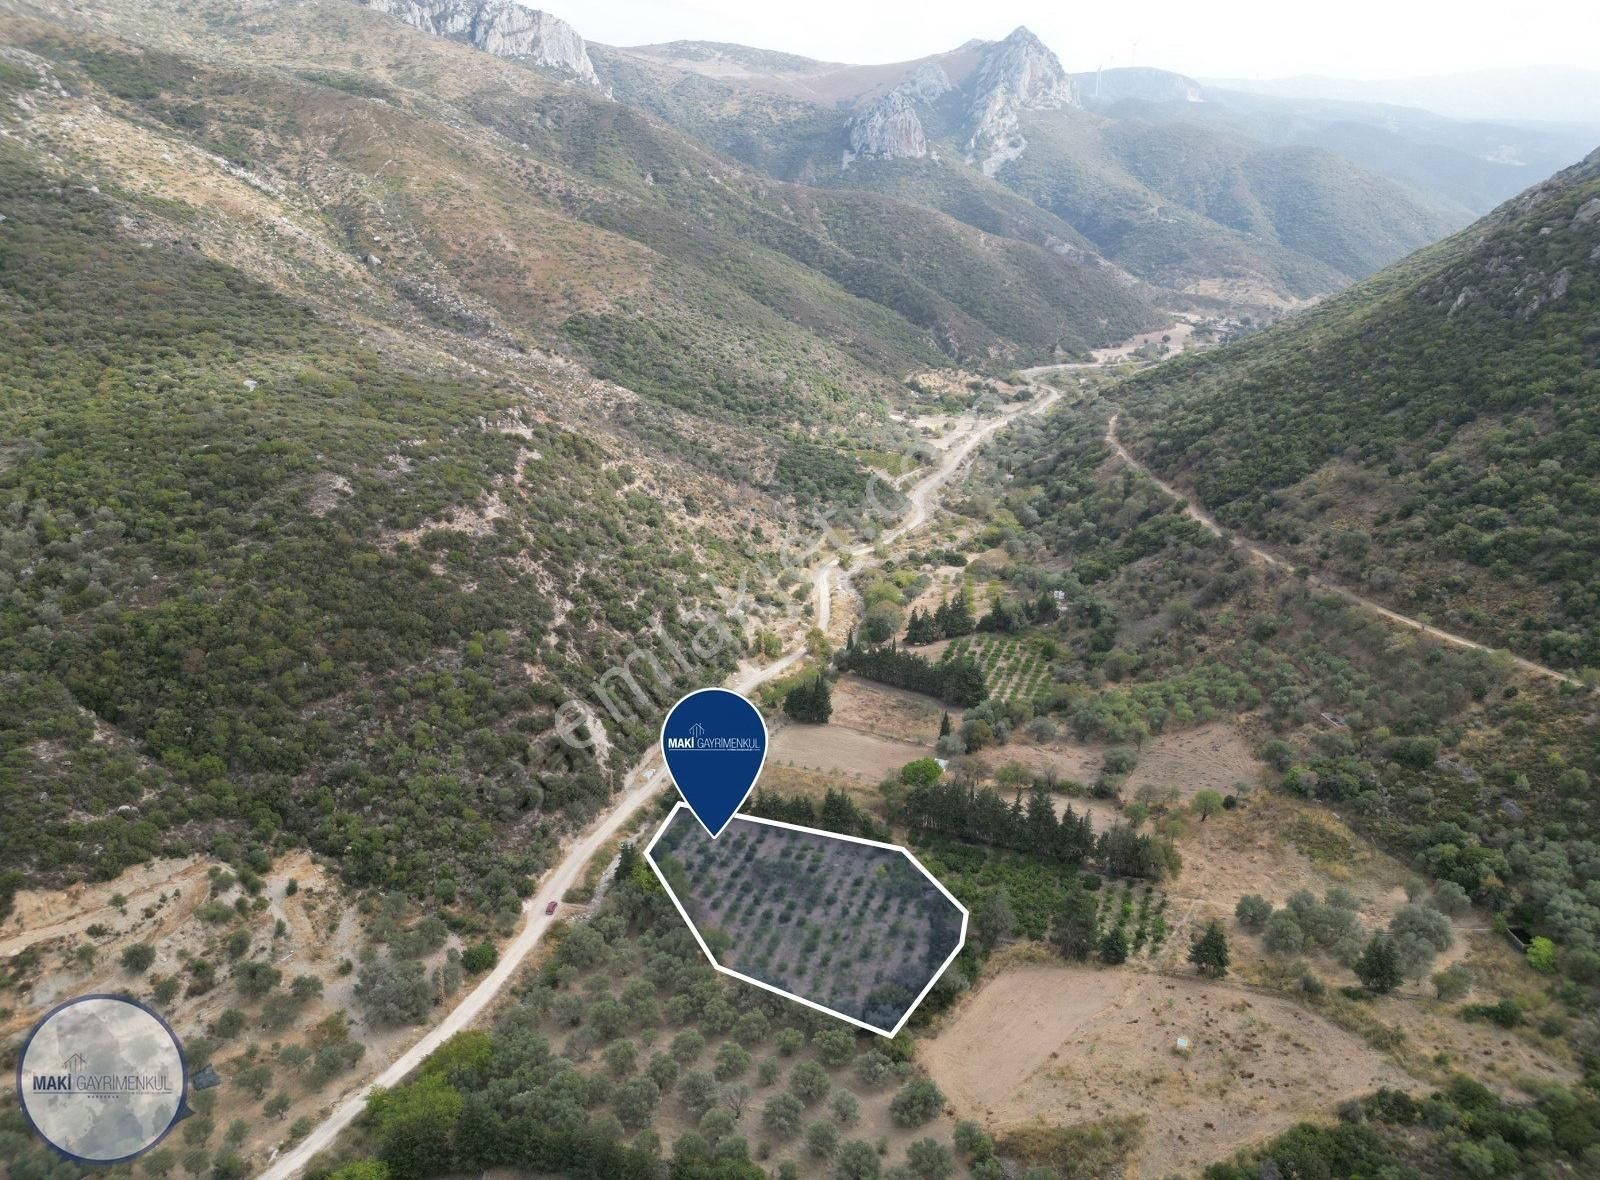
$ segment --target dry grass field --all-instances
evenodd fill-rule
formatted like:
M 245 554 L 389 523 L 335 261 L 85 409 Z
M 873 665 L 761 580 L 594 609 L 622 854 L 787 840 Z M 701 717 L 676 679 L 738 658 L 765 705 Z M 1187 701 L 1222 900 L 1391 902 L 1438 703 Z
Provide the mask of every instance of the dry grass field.
M 1285 998 L 1246 993 L 1233 985 L 1131 970 L 1064 965 L 1017 965 L 987 981 L 925 1048 L 921 1058 L 955 1107 L 999 1133 L 1039 1122 L 1064 1126 L 1130 1115 L 1144 1116 L 1142 1142 L 1129 1174 L 1147 1178 L 1189 1173 L 1305 1118 L 1322 1118 L 1339 1102 L 1383 1086 L 1412 1087 L 1415 1081 L 1362 1039 Z M 1188 1037 L 1188 1051 L 1177 1048 L 1178 1037 Z

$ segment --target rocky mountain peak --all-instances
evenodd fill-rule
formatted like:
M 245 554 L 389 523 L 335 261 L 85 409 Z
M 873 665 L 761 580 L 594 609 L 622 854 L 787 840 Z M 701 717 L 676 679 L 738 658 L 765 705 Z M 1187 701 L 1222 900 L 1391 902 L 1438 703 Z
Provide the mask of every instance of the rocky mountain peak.
M 990 176 L 1025 149 L 1026 141 L 1019 130 L 1019 112 L 1026 110 L 1054 109 L 1078 105 L 1075 87 L 1056 55 L 1028 29 L 1020 26 L 1006 38 L 987 47 L 971 82 L 970 135 L 967 145 L 968 158 Z
M 1077 104 L 1074 84 L 1053 51 L 1026 27 L 1020 26 L 989 50 L 977 73 L 977 87 L 981 91 L 1005 88 L 1021 109 L 1052 109 Z
M 571 25 L 552 15 L 509 0 L 357 0 L 364 5 L 388 13 L 425 32 L 463 42 L 486 52 L 566 74 L 581 82 L 598 87 L 600 83 L 583 39 Z

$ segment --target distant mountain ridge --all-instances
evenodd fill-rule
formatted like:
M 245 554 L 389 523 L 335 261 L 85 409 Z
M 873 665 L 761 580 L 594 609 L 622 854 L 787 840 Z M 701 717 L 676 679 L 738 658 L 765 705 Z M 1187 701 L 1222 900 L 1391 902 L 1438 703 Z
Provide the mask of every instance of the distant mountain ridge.
M 1481 216 L 1503 201 L 1583 156 L 1600 136 L 1600 103 L 1592 127 L 1535 126 L 1507 121 L 1465 121 L 1412 106 L 1397 105 L 1351 86 L 1346 97 L 1313 97 L 1200 80 L 1154 68 L 1118 68 L 1073 76 L 1088 109 L 1123 122 L 1179 123 L 1244 135 L 1270 146 L 1321 148 L 1396 182 L 1444 207 L 1451 217 Z
M 1200 83 L 1161 71 L 1110 71 L 1093 77 L 1095 98 L 1084 97 L 1092 76 L 1070 76 L 1050 48 L 1024 26 L 1000 41 L 970 41 L 949 52 L 898 63 L 854 67 L 720 44 L 685 42 L 621 49 L 595 46 L 597 69 L 621 100 L 643 107 L 719 149 L 776 177 L 820 186 L 869 188 L 922 202 L 987 229 L 1017 195 L 1046 214 L 1050 237 L 1077 244 L 1182 298 L 1281 306 L 1336 289 L 1467 221 L 1470 211 L 1364 172 L 1335 154 L 1284 154 L 1275 145 L 1239 142 L 1241 136 L 1175 126 L 1156 135 L 1138 135 L 1134 122 L 1103 113 L 1113 91 L 1118 99 L 1196 101 Z M 1256 212 L 1230 219 L 1213 216 L 1208 188 L 1221 189 Z M 1188 175 L 1174 174 L 1162 157 L 1184 162 Z
M 1579 123 L 1592 129 L 1600 125 L 1600 68 L 1512 67 L 1438 75 L 1361 80 L 1322 76 L 1215 80 L 1214 84 L 1236 90 L 1296 99 L 1308 98 L 1387 103 L 1420 108 L 1459 119 L 1478 120 Z

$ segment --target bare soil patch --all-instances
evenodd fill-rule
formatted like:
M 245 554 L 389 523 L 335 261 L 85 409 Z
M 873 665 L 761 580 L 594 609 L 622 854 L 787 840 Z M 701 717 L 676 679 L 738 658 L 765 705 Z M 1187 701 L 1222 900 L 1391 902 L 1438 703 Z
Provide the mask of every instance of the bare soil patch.
M 1190 925 L 1202 925 L 1210 917 L 1226 918 L 1238 952 L 1245 957 L 1260 953 L 1259 940 L 1234 927 L 1231 916 L 1240 897 L 1256 893 L 1279 907 L 1296 890 L 1308 890 L 1320 899 L 1335 886 L 1346 888 L 1361 902 L 1358 918 L 1369 930 L 1383 927 L 1406 900 L 1404 884 L 1412 874 L 1401 863 L 1372 847 L 1326 810 L 1282 795 L 1263 792 L 1252 797 L 1239 810 L 1222 812 L 1203 822 L 1192 815 L 1178 844 L 1184 866 L 1168 887 L 1174 902 L 1170 945 L 1186 951 Z M 1317 958 L 1318 973 L 1335 975 L 1334 982 L 1345 983 L 1355 978 L 1330 961 Z M 1297 839 L 1320 854 L 1316 860 L 1296 843 Z
M 1187 799 L 1202 790 L 1211 789 L 1226 794 L 1234 792 L 1238 783 L 1254 786 L 1261 782 L 1264 767 L 1236 727 L 1226 722 L 1213 722 L 1195 728 L 1162 734 L 1150 739 L 1140 748 L 1138 764 L 1126 780 L 1124 793 L 1132 798 L 1142 786 L 1176 789 L 1182 798 Z
M 923 694 L 873 683 L 852 674 L 839 677 L 833 689 L 831 725 L 910 742 L 932 743 L 938 735 L 940 718 L 945 709 L 940 703 Z
M 870 782 L 834 772 L 813 770 L 797 767 L 773 765 L 769 760 L 759 781 L 759 789 L 775 791 L 786 796 L 798 795 L 820 803 L 829 790 L 843 791 L 859 806 L 882 817 L 883 799 L 876 779 Z
M 905 763 L 932 754 L 933 744 L 907 742 L 830 724 L 826 725 L 786 725 L 772 735 L 768 758 L 769 764 L 786 765 L 821 771 L 838 772 L 874 784 L 896 773 Z
M 1187 799 L 1202 790 L 1212 789 L 1224 794 L 1233 793 L 1240 782 L 1252 787 L 1261 781 L 1264 768 L 1239 730 L 1229 722 L 1212 722 L 1194 728 L 1155 735 L 1138 748 L 1138 763 L 1122 784 L 1122 795 L 1131 801 L 1146 786 L 1163 795 L 1174 790 L 1180 799 Z M 1109 744 L 1084 743 L 1063 739 L 1045 743 L 1018 741 L 984 750 L 977 755 L 993 767 L 1015 760 L 1038 774 L 1053 773 L 1059 778 L 1088 784 L 1100 772 Z
M 1147 1122 L 1132 1174 L 1147 1177 L 1189 1173 L 1307 1118 L 1323 1118 L 1337 1103 L 1383 1086 L 1416 1088 L 1416 1081 L 1376 1051 L 1319 1015 L 1286 999 L 1246 992 L 1231 983 L 1062 964 L 1014 968 L 988 981 L 923 1049 L 922 1059 L 961 1115 L 978 1117 L 993 1132 L 1041 1121 L 1067 1125 L 1126 1115 L 1145 1115 Z M 1187 1056 L 1174 1048 L 1180 1035 L 1191 1042 Z
M 1089 816 L 1092 828 L 1097 832 L 1102 832 L 1116 823 L 1125 821 L 1120 807 L 1111 801 L 1088 798 L 1077 798 L 1061 794 L 1057 794 L 1052 797 L 1052 803 L 1058 819 L 1065 814 L 1069 806 L 1076 814 Z

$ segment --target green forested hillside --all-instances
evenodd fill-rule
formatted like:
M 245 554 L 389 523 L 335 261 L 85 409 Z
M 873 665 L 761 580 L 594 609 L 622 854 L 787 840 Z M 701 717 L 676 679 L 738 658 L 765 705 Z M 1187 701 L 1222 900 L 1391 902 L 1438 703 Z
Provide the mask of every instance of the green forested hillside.
M 543 741 L 557 705 L 623 654 L 656 619 L 681 635 L 686 612 L 709 599 L 709 582 L 660 530 L 662 511 L 594 441 L 546 423 L 517 434 L 482 429 L 480 418 L 513 408 L 510 391 L 385 355 L 291 300 L 182 246 L 153 247 L 128 232 L 139 212 L 39 168 L 23 150 L 1 145 L 0 301 L 7 327 L 0 355 L 6 445 L 0 468 L 0 668 L 9 707 L 0 723 L 0 867 L 42 881 L 112 875 L 136 860 L 203 847 L 236 858 L 290 837 L 337 856 L 352 880 L 474 898 L 489 912 L 511 905 L 565 823 L 588 815 L 608 797 L 609 779 L 591 755 Z M 482 511 L 487 497 L 505 502 L 484 528 L 461 527 L 455 514 Z
M 1501 202 L 1583 156 L 1592 146 L 1595 128 L 1574 124 L 1540 124 L 1453 118 L 1412 106 L 1353 98 L 1335 99 L 1251 91 L 1217 83 L 1205 83 L 1160 69 L 1131 67 L 1073 75 L 1088 108 L 1114 119 L 1152 124 L 1185 123 L 1247 138 L 1265 146 L 1321 148 L 1372 173 L 1389 178 L 1463 219 L 1484 215 Z
M 1600 153 L 1507 204 L 1463 233 L 1326 304 L 1236 347 L 1162 366 L 1122 388 L 1129 411 L 1123 430 L 1155 467 L 1180 479 L 1226 524 L 1286 547 L 1300 559 L 1403 608 L 1562 667 L 1600 666 L 1600 329 L 1600 158 Z
M 601 806 L 676 686 L 651 685 L 656 701 L 607 721 L 611 760 L 551 740 L 557 710 L 637 647 L 650 650 L 733 585 L 767 541 L 756 525 L 832 504 L 846 526 L 868 482 L 856 453 L 907 441 L 888 415 L 908 374 L 958 358 L 990 369 L 1118 338 L 1156 321 L 1144 294 L 1098 267 L 875 194 L 817 192 L 755 176 L 639 111 L 339 0 L 295 7 L 113 3 L 87 23 L 66 7 L 1 5 L 1 399 L 0 669 L 13 707 L 0 727 L 4 887 L 114 873 L 157 854 L 209 848 L 236 862 L 296 841 L 336 856 L 350 879 L 508 912 L 565 827 Z M 734 643 L 694 674 L 713 681 L 736 653 Z M 767 586 L 751 586 L 769 617 L 788 605 Z
M 1279 567 L 1259 564 L 1199 524 L 1149 479 L 1114 459 L 1103 430 L 1111 406 L 1087 390 L 1046 419 L 1018 423 L 993 455 L 1004 511 L 977 495 L 969 506 L 985 527 L 978 544 L 1004 548 L 1005 563 L 974 563 L 979 597 L 996 601 L 979 630 L 1005 630 L 1019 649 L 1041 654 L 1050 664 L 1046 688 L 1032 697 L 969 708 L 957 738 L 979 717 L 1025 733 L 1062 733 L 1125 748 L 1129 766 L 1144 758 L 1148 742 L 1204 724 L 1224 723 L 1242 730 L 1272 772 L 1273 790 L 1321 803 L 1399 858 L 1423 881 L 1471 899 L 1497 931 L 1551 939 L 1548 984 L 1508 1018 L 1534 1023 L 1581 1055 L 1600 1052 L 1600 1025 L 1593 1018 L 1600 977 L 1600 909 L 1592 888 L 1600 845 L 1593 795 L 1600 776 L 1600 727 L 1590 689 L 1528 677 L 1502 656 L 1435 643 Z M 1290 829 L 1273 837 L 1340 873 L 1361 863 L 1352 846 L 1319 847 L 1315 833 Z M 1303 961 L 1282 977 L 1292 991 Z M 1585 1135 L 1570 1149 L 1579 1156 L 1590 1142 Z
M 1330 152 L 1308 147 L 1266 147 L 1239 136 L 1190 129 L 1179 135 L 1174 127 L 1127 119 L 1116 122 L 1102 131 L 1106 151 L 1150 189 L 1225 226 L 1317 260 L 1352 278 L 1367 275 L 1422 244 L 1432 242 L 1459 222 L 1415 198 L 1403 199 L 1394 183 L 1355 168 Z

